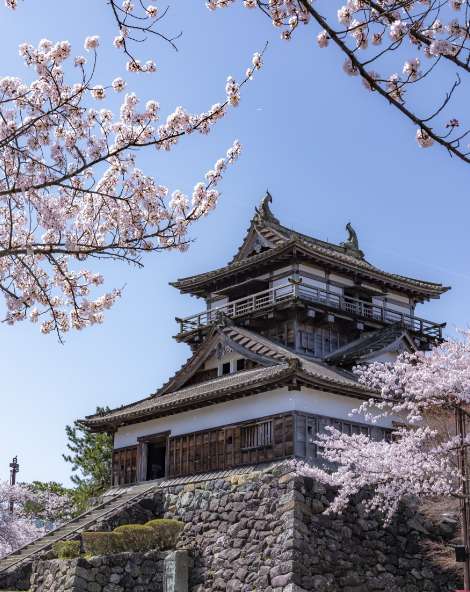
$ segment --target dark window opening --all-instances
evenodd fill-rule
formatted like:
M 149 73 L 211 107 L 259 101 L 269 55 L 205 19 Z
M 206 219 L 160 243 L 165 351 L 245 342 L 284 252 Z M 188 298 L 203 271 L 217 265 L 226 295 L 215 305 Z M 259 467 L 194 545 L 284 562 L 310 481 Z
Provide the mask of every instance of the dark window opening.
M 159 479 L 165 476 L 166 448 L 166 443 L 152 443 L 148 444 L 147 455 L 147 472 L 146 479 L 149 480 Z
M 238 359 L 236 363 L 236 367 L 237 371 L 241 371 L 245 369 L 246 365 L 245 366 L 246 360 L 242 358 L 243 359 Z
M 222 365 L 222 375 L 230 374 L 230 369 L 231 371 L 230 365 L 231 367 L 230 362 L 227 362 Z

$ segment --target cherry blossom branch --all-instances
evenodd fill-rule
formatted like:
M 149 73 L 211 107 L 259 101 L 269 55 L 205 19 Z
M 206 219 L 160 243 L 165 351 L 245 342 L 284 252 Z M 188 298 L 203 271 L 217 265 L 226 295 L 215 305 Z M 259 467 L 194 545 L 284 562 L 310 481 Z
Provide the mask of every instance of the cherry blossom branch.
M 153 61 L 149 61 L 143 66 L 140 62 L 129 49 L 129 41 L 139 44 L 144 43 L 149 35 L 155 36 L 167 42 L 171 47 L 177 51 L 177 47 L 175 41 L 181 37 L 181 32 L 176 35 L 171 37 L 164 34 L 157 30 L 156 26 L 168 13 L 169 7 L 167 7 L 160 13 L 159 9 L 153 5 L 145 6 L 141 0 L 138 0 L 138 6 L 141 12 L 136 14 L 135 3 L 129 0 L 125 0 L 120 7 L 115 0 L 107 0 L 110 7 L 113 18 L 117 26 L 119 33 L 114 39 L 113 43 L 118 49 L 122 49 L 125 55 L 129 58 L 128 67 L 129 71 L 155 71 L 156 67 Z
M 470 331 L 462 331 L 462 339 L 447 341 L 436 346 L 428 353 L 401 354 L 394 363 L 375 363 L 355 369 L 361 382 L 381 395 L 362 404 L 355 412 L 372 424 L 398 418 L 402 425 L 394 429 L 391 440 L 376 441 L 366 435 L 349 435 L 328 427 L 328 433 L 320 435 L 317 444 L 320 454 L 333 468 L 329 471 L 298 464 L 295 469 L 337 488 L 337 495 L 328 512 L 343 512 L 353 496 L 367 490 L 369 494 L 364 503 L 366 510 L 375 510 L 383 513 L 387 522 L 391 520 L 401 500 L 411 495 L 421 498 L 440 496 L 454 497 L 462 500 L 470 498 L 459 468 L 459 458 L 470 445 L 470 436 L 461 431 L 455 421 L 456 413 L 470 417 Z
M 461 122 L 453 115 L 446 121 L 441 121 L 453 104 L 451 100 L 462 82 L 458 73 L 455 81 L 437 102 L 429 116 L 420 115 L 420 108 L 413 105 L 411 93 L 406 93 L 435 74 L 439 66 L 456 66 L 462 77 L 470 74 L 470 0 L 346 0 L 345 4 L 307 0 L 243 0 L 246 8 L 260 10 L 271 19 L 274 26 L 281 29 L 281 38 L 289 40 L 301 24 L 315 23 L 322 28 L 316 39 L 322 49 L 333 43 L 346 58 L 343 68 L 348 75 L 361 77 L 365 87 L 384 99 L 408 121 L 417 126 L 416 139 L 420 147 L 425 148 L 437 144 L 445 148 L 451 156 L 455 156 L 466 163 L 470 163 L 470 147 L 463 144 L 470 134 L 470 128 L 458 133 Z M 369 68 L 382 62 L 389 69 L 393 57 L 401 61 L 407 44 L 431 63 L 423 68 L 423 60 L 417 56 L 400 63 L 402 75 L 394 72 L 384 77 Z M 236 0 L 207 0 L 206 4 L 211 11 L 233 5 Z M 333 25 L 335 11 L 340 27 Z M 431 89 L 431 93 L 440 88 L 440 84 Z M 461 14 L 460 19 L 452 16 Z
M 93 56 L 88 72 L 86 57 L 76 55 L 74 62 L 80 73 L 78 82 L 70 84 L 66 80 L 63 63 L 71 59 L 71 48 L 68 42 L 53 43 L 43 39 L 37 48 L 25 43 L 19 49 L 27 65 L 36 71 L 37 79 L 27 85 L 17 78 L 7 77 L 0 80 L 0 290 L 5 297 L 7 312 L 4 321 L 11 324 L 29 317 L 34 323 L 41 319 L 41 329 L 45 334 L 55 330 L 59 338 L 71 328 L 80 329 L 102 321 L 104 313 L 121 294 L 121 290 L 113 290 L 94 300 L 88 299 L 92 289 L 103 284 L 103 275 L 75 267 L 90 258 L 119 260 L 141 266 L 143 253 L 168 249 L 186 250 L 189 244 L 188 231 L 191 225 L 214 209 L 219 197 L 218 186 L 228 166 L 238 158 L 241 148 L 238 140 L 206 175 L 206 180 L 197 184 L 189 198 L 179 190 L 169 195 L 169 190 L 135 166 L 135 151 L 151 148 L 168 151 L 174 148 L 180 139 L 194 133 L 208 134 L 215 124 L 240 102 L 241 89 L 261 67 L 263 53 L 253 55 L 251 66 L 240 83 L 230 77 L 226 84 L 224 101 L 215 104 L 206 112 L 192 115 L 180 106 L 162 122 L 158 102 L 153 99 L 140 108 L 138 97 L 133 93 L 126 94 L 117 117 L 109 110 L 90 107 L 90 101 L 103 102 L 109 91 L 121 93 L 127 84 L 119 77 L 109 85 L 96 85 L 94 78 L 99 38 L 93 35 L 85 40 L 85 49 Z

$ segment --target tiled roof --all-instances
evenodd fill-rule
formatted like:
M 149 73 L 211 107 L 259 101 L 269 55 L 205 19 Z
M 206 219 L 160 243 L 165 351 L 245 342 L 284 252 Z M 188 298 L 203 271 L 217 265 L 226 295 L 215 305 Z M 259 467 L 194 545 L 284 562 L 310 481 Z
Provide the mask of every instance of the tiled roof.
M 282 225 L 271 213 L 269 209 L 261 213 L 258 209 L 251 223 L 248 233 L 234 258 L 229 264 L 214 270 L 204 273 L 179 279 L 171 284 L 183 291 L 191 291 L 192 288 L 232 272 L 244 269 L 268 260 L 293 246 L 303 247 L 313 256 L 320 260 L 336 264 L 355 272 L 360 272 L 373 280 L 383 281 L 403 289 L 410 289 L 427 296 L 437 296 L 450 289 L 440 284 L 411 278 L 397 274 L 385 272 L 374 266 L 356 253 L 353 253 L 345 247 L 331 243 L 297 232 Z M 266 239 L 272 247 L 267 250 L 248 256 L 244 248 L 247 243 L 248 238 L 252 233 L 256 233 Z
M 82 423 L 90 427 L 114 423 L 119 423 L 120 420 L 126 420 L 127 423 L 134 418 L 138 421 L 147 416 L 166 415 L 170 412 L 174 412 L 179 408 L 184 406 L 186 408 L 192 404 L 198 407 L 204 401 L 208 404 L 214 402 L 214 397 L 223 398 L 224 393 L 235 391 L 241 387 L 246 388 L 257 385 L 265 381 L 270 381 L 283 376 L 281 375 L 290 369 L 288 364 L 257 368 L 220 377 L 173 392 L 162 395 L 148 397 L 135 403 L 115 409 L 105 414 L 99 414 L 87 417 Z
M 294 377 L 314 387 L 335 392 L 345 392 L 353 396 L 369 397 L 372 393 L 357 382 L 351 373 L 330 367 L 325 364 L 300 356 L 268 339 L 245 329 L 233 326 L 216 329 L 217 333 L 228 339 L 227 343 L 237 344 L 246 351 L 247 355 L 253 354 L 263 360 L 264 366 L 257 368 L 243 371 L 220 377 L 173 391 L 167 391 L 168 387 L 190 367 L 198 353 L 197 351 L 167 384 L 151 396 L 126 406 L 121 407 L 108 412 L 87 417 L 81 423 L 93 429 L 97 429 L 146 419 L 181 412 L 194 407 L 201 407 L 239 396 L 249 391 L 269 389 L 280 383 L 286 383 Z M 211 339 L 217 339 L 215 332 Z
M 330 354 L 326 359 L 329 362 L 339 364 L 350 365 L 359 362 L 372 354 L 386 349 L 403 338 L 407 339 L 412 349 L 414 343 L 400 323 L 397 323 L 375 331 L 369 335 L 365 335 Z
M 353 374 L 340 369 L 336 369 L 322 362 L 301 355 L 263 336 L 243 328 L 235 326 L 225 328 L 224 333 L 233 341 L 256 354 L 275 360 L 279 360 L 283 362 L 291 360 L 299 360 L 303 369 L 316 378 L 355 388 L 359 386 Z

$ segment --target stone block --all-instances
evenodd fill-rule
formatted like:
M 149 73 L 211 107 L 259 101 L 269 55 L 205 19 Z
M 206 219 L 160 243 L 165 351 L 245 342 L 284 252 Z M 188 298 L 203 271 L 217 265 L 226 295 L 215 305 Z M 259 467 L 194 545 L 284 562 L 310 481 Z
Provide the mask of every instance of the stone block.
M 189 576 L 189 560 L 187 550 L 177 550 L 169 553 L 164 561 L 164 565 L 163 592 L 188 592 Z

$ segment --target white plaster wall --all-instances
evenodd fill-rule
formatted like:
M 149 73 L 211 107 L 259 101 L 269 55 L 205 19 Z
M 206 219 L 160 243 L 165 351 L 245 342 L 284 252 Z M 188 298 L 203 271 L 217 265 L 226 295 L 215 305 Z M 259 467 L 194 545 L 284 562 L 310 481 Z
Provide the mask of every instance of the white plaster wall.
M 336 286 L 332 284 L 328 284 L 328 290 L 329 292 L 341 295 L 343 294 L 343 288 Z
M 405 304 L 409 305 L 410 303 L 409 297 L 398 292 L 391 291 L 387 293 L 387 297 L 392 298 L 392 299 Z
M 278 278 L 271 281 L 271 288 L 276 288 L 282 286 L 290 286 L 288 279 L 291 275 L 287 275 L 284 277 Z
M 294 410 L 352 421 L 365 421 L 359 416 L 350 417 L 351 410 L 359 406 L 359 400 L 349 397 L 308 389 L 300 391 L 288 391 L 284 388 L 271 391 L 170 416 L 119 428 L 114 438 L 114 447 L 119 448 L 136 444 L 138 437 L 170 430 L 173 436 L 263 417 Z M 391 427 L 391 420 L 387 419 L 377 422 L 378 426 Z
M 321 281 L 313 279 L 309 277 L 307 277 L 301 274 L 300 277 L 302 280 L 302 285 L 306 286 L 307 287 L 309 286 L 321 288 L 321 289 L 326 290 L 327 286 L 325 281 Z
M 387 301 L 385 304 L 385 307 L 399 313 L 404 313 L 409 315 L 411 313 L 411 309 L 409 305 L 403 304 L 398 304 L 392 303 Z
M 351 279 L 347 277 L 332 273 L 328 276 L 331 281 L 339 283 L 346 286 L 353 286 L 355 282 Z
M 318 267 L 312 266 L 313 265 L 300 264 L 299 267 L 299 271 L 300 273 L 304 272 L 312 274 L 321 277 L 325 277 L 325 270 Z

